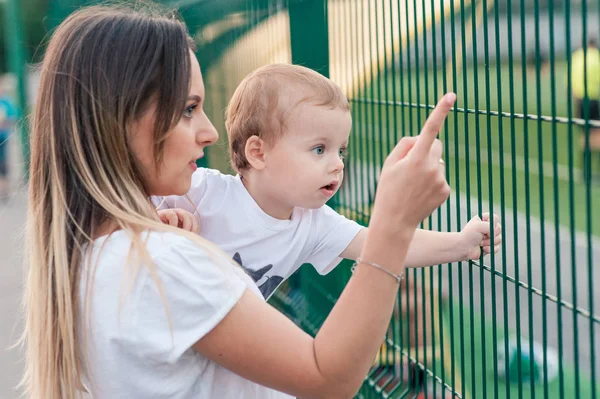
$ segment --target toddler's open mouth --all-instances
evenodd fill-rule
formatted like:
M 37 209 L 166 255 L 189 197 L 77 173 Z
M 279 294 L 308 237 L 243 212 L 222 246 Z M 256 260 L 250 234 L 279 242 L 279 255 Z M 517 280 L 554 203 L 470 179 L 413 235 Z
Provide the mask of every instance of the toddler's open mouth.
M 338 182 L 336 181 L 332 181 L 332 182 L 326 185 L 321 187 L 320 189 L 323 194 L 330 197 L 331 196 L 333 195 L 338 185 Z

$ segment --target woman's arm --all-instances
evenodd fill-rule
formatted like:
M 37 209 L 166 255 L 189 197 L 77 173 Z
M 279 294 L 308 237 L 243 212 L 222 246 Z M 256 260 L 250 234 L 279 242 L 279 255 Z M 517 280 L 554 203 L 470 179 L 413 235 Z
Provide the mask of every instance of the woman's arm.
M 193 347 L 202 354 L 245 378 L 301 398 L 351 398 L 359 388 L 380 346 L 392 314 L 393 306 L 398 289 L 398 283 L 385 273 L 368 266 L 360 266 L 357 270 L 316 337 L 309 336 L 278 311 L 250 292 L 246 292 L 238 303 L 220 323 Z M 382 264 L 398 265 L 403 255 L 405 245 L 393 245 L 396 249 L 390 250 L 391 242 L 378 240 L 369 247 L 365 248 L 364 256 Z M 410 232 L 406 232 L 405 242 L 410 241 Z M 374 253 L 387 253 L 387 256 L 375 256 Z

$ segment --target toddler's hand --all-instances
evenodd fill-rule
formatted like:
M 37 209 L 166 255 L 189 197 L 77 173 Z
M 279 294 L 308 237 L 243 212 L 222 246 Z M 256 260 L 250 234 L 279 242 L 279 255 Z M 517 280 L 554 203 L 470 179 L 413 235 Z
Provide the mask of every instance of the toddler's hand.
M 466 260 L 476 260 L 480 258 L 482 250 L 484 255 L 491 253 L 493 247 L 496 254 L 502 242 L 501 227 L 498 216 L 494 214 L 493 217 L 494 228 L 493 229 L 494 239 L 490 239 L 490 214 L 484 213 L 481 219 L 477 215 L 468 222 L 460 233 L 461 247 L 465 249 Z
M 200 230 L 198 220 L 189 212 L 185 210 L 177 208 L 173 208 L 175 209 L 158 210 L 158 214 L 160 219 L 163 223 L 189 231 L 198 234 Z

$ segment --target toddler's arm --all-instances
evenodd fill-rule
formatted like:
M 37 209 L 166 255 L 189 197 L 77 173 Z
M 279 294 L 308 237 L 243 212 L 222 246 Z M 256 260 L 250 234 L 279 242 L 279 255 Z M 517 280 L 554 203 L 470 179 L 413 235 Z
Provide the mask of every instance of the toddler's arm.
M 490 227 L 489 214 L 482 214 L 482 220 L 477 216 L 473 217 L 465 226 L 461 232 L 440 232 L 421 229 L 416 230 L 408 250 L 405 267 L 412 268 L 462 261 L 479 259 L 482 251 L 485 256 L 493 250 L 497 252 L 502 241 L 501 230 L 498 216 L 494 214 L 493 244 L 490 235 Z M 341 257 L 354 260 L 359 256 L 367 235 L 367 228 L 360 231 L 346 249 L 342 252 Z

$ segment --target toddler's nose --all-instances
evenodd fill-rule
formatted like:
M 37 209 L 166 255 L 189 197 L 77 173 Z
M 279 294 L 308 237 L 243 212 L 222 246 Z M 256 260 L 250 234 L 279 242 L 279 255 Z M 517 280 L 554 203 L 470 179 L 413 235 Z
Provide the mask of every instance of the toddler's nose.
M 344 167 L 343 159 L 341 157 L 337 156 L 333 162 L 331 168 L 332 166 L 332 172 L 334 172 L 338 173 L 342 171 Z

